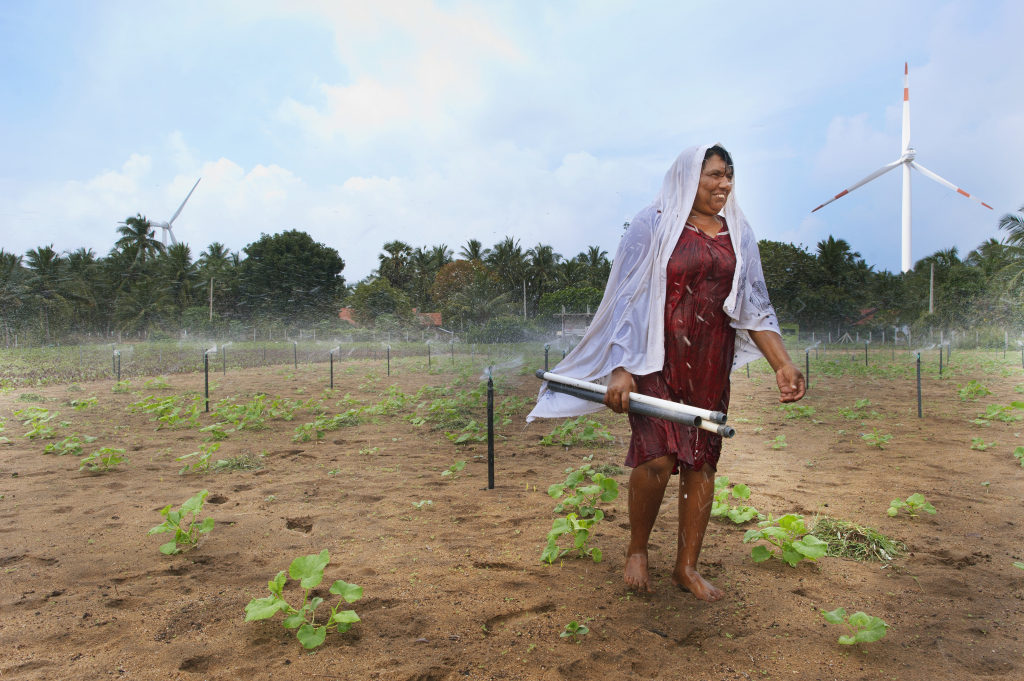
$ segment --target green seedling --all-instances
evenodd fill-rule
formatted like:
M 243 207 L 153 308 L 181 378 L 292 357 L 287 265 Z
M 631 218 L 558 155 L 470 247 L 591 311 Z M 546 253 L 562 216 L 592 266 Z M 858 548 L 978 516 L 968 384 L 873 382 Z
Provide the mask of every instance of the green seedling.
M 212 455 L 218 451 L 222 444 L 218 442 L 200 445 L 200 450 L 176 458 L 175 461 L 182 462 L 192 460 L 183 467 L 178 474 L 183 474 L 187 472 L 200 473 L 208 473 L 211 467 L 211 461 Z
M 224 429 L 225 423 L 221 422 L 222 423 L 215 423 L 200 429 L 200 432 L 204 434 L 207 441 L 217 441 L 227 439 L 229 436 L 229 432 Z
M 59 416 L 59 412 L 51 412 L 44 408 L 32 406 L 21 410 L 15 411 L 13 415 L 22 421 L 22 425 L 30 428 L 23 436 L 29 439 L 51 439 L 56 436 L 56 432 L 51 423 L 53 419 Z
M 779 450 L 787 448 L 786 436 L 783 434 L 781 434 L 776 436 L 773 440 L 767 441 L 766 442 L 772 450 Z
M 113 469 L 126 460 L 124 448 L 116 448 L 104 447 L 82 459 L 80 463 L 80 470 L 88 468 L 91 472 L 106 472 Z
M 754 519 L 763 519 L 762 514 L 754 507 L 745 505 L 731 506 L 729 502 L 729 498 L 745 500 L 750 498 L 750 488 L 744 484 L 736 484 L 730 489 L 729 477 L 721 476 L 715 479 L 715 489 L 710 513 L 712 517 L 727 518 L 736 524 L 742 524 Z
M 580 641 L 580 637 L 587 635 L 589 632 L 589 628 L 575 620 L 574 620 L 566 624 L 560 635 L 560 638 L 569 639 L 578 642 Z
M 18 396 L 18 401 L 27 402 L 44 402 L 45 398 L 41 395 L 33 393 L 23 393 Z
M 969 449 L 979 451 L 984 451 L 997 444 L 994 442 L 985 443 L 984 438 L 979 437 L 975 437 L 971 439 L 971 445 Z
M 813 406 L 794 404 L 783 404 L 785 405 L 780 405 L 779 410 L 784 412 L 785 419 L 810 418 L 817 412 Z
M 876 448 L 882 450 L 887 443 L 892 439 L 892 435 L 879 432 L 875 427 L 871 433 L 865 433 L 861 434 L 861 439 L 865 441 L 868 445 Z
M 828 623 L 845 626 L 850 633 L 846 635 L 839 635 L 838 643 L 845 645 L 874 642 L 885 636 L 888 626 L 882 619 L 867 614 L 861 611 L 847 617 L 845 609 L 841 607 L 831 611 L 821 611 L 822 616 Z
M 432 500 L 421 500 L 417 502 L 411 502 L 415 509 L 419 509 L 428 508 L 432 506 Z
M 592 526 L 604 518 L 604 512 L 598 508 L 592 518 L 581 518 L 575 513 L 569 513 L 566 517 L 555 519 L 552 527 L 547 536 L 547 544 L 541 556 L 541 560 L 550 564 L 573 551 L 577 557 L 590 557 L 596 563 L 602 560 L 602 552 L 600 548 L 587 546 Z M 560 548 L 559 541 L 565 535 L 570 535 L 572 542 L 572 548 Z
M 578 444 L 593 445 L 601 443 L 614 441 L 614 437 L 604 425 L 586 416 L 581 416 L 575 419 L 568 419 L 559 426 L 556 426 L 550 434 L 542 437 L 540 443 L 544 445 L 553 446 L 559 445 L 567 448 Z
M 79 400 L 78 399 L 70 400 L 69 405 L 76 411 L 82 411 L 91 407 L 97 403 L 97 397 L 91 397 Z
M 84 444 L 93 442 L 97 439 L 96 437 L 71 435 L 58 443 L 48 443 L 44 449 L 44 453 L 53 454 L 60 456 L 67 455 L 77 455 L 81 453 Z
M 144 385 L 147 390 L 167 390 L 171 387 L 165 377 L 160 376 L 146 381 Z
M 318 441 L 324 437 L 326 432 L 335 430 L 345 427 L 359 425 L 361 409 L 350 409 L 346 411 L 333 416 L 329 416 L 324 414 L 318 415 L 314 422 L 304 424 L 296 428 L 292 440 L 296 442 L 306 442 L 312 440 Z
M 329 552 L 325 548 L 321 553 L 297 557 L 291 562 L 287 574 L 283 570 L 267 583 L 272 596 L 254 599 L 247 604 L 245 622 L 272 618 L 279 611 L 286 615 L 282 625 L 288 629 L 297 629 L 296 636 L 303 647 L 310 650 L 317 648 L 324 642 L 329 629 L 334 628 L 340 633 L 346 632 L 360 619 L 354 610 L 340 610 L 342 602 L 352 603 L 363 597 L 362 587 L 339 580 L 334 581 L 328 593 L 342 597 L 322 625 L 317 625 L 316 610 L 325 601 L 321 596 L 310 598 L 311 591 L 322 582 L 324 569 L 329 562 Z M 295 608 L 284 599 L 283 593 L 288 577 L 299 581 L 303 592 L 303 599 L 299 608 Z
M 989 389 L 976 380 L 971 380 L 965 385 L 959 385 L 957 395 L 961 401 L 977 401 L 980 397 L 992 394 Z
M 458 474 L 466 467 L 466 461 L 455 461 L 450 467 L 441 473 L 442 477 L 454 478 L 458 477 Z
M 358 452 L 358 454 L 366 456 L 371 456 L 376 454 L 380 451 L 380 447 L 376 446 L 372 447 L 367 447 L 361 448 Z
M 202 490 L 182 504 L 181 509 L 173 510 L 170 504 L 163 508 L 160 513 L 165 519 L 163 523 L 150 529 L 147 533 L 151 535 L 170 532 L 174 532 L 174 539 L 160 546 L 159 551 L 166 555 L 176 554 L 182 551 L 182 547 L 191 548 L 197 544 L 202 534 L 210 532 L 214 526 L 214 518 L 208 517 L 199 522 L 199 516 L 204 502 L 208 494 L 208 490 Z
M 592 518 L 599 512 L 598 506 L 600 502 L 612 502 L 619 496 L 618 482 L 593 469 L 590 464 L 584 464 L 578 469 L 566 469 L 568 476 L 563 483 L 552 484 L 547 491 L 550 497 L 559 501 L 554 508 L 554 513 L 575 513 L 581 518 Z
M 852 408 L 846 407 L 841 407 L 837 410 L 839 414 L 845 418 L 853 420 L 876 419 L 882 418 L 881 414 L 873 409 L 869 410 L 871 403 L 870 399 L 864 398 L 856 401 Z
M 1024 405 L 1024 402 L 1014 402 L 1009 405 L 1003 405 L 991 404 L 986 407 L 986 412 L 977 415 L 979 416 L 971 422 L 980 425 L 987 425 L 991 421 L 997 421 L 1005 423 L 1011 423 L 1019 421 L 1023 418 L 1020 414 L 1014 413 L 1018 409 L 1024 408 L 1016 405 Z
M 927 501 L 923 494 L 919 493 L 914 493 L 905 500 L 895 499 L 891 502 L 886 514 L 891 517 L 895 517 L 901 509 L 905 509 L 911 518 L 916 518 L 919 512 L 924 512 L 933 515 L 937 513 L 935 507 Z
M 112 388 L 112 393 L 122 394 L 130 392 L 130 380 L 126 379 L 121 381 L 116 382 Z
M 777 519 L 770 517 L 758 523 L 760 529 L 747 530 L 743 538 L 743 542 L 766 541 L 768 545 L 759 544 L 753 547 L 751 555 L 754 562 L 762 562 L 775 557 L 794 567 L 804 560 L 814 561 L 826 555 L 827 544 L 810 533 L 806 527 L 802 516 L 795 514 L 788 514 Z
M 485 425 L 480 423 L 475 420 L 471 420 L 460 432 L 449 432 L 445 434 L 447 438 L 457 445 L 478 442 L 484 442 L 488 439 Z
M 1024 446 L 1018 446 L 1013 450 L 1013 455 L 1018 461 L 1021 466 L 1024 467 Z

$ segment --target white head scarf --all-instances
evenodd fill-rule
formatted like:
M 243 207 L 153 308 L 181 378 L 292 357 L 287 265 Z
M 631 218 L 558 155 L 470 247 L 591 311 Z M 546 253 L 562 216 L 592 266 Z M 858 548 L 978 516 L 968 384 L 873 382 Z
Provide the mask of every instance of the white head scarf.
M 551 371 L 580 380 L 601 382 L 620 365 L 634 375 L 644 375 L 662 370 L 665 359 L 664 332 L 667 265 L 691 211 L 698 187 L 705 153 L 712 145 L 687 148 L 677 158 L 666 174 L 658 199 L 638 213 L 621 239 L 601 303 L 581 342 Z M 778 322 L 767 293 L 756 238 L 738 204 L 734 188 L 729 195 L 723 211 L 736 257 L 736 266 L 731 290 L 723 306 L 737 332 L 733 365 L 733 370 L 762 355 L 745 331 L 779 330 Z M 527 418 L 562 418 L 598 411 L 602 405 L 547 390 L 546 382 L 541 389 L 537 404 Z

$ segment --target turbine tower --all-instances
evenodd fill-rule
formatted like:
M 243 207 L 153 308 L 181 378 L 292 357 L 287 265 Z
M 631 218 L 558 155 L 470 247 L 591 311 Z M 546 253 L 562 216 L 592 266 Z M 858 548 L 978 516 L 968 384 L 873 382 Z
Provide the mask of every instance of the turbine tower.
M 911 244 L 911 168 L 915 169 L 930 179 L 992 210 L 991 206 L 917 163 L 915 159 L 915 150 L 910 145 L 910 126 L 908 66 L 905 61 L 903 101 L 901 131 L 901 154 L 898 159 L 882 167 L 814 209 L 812 213 L 897 167 L 902 167 L 902 195 L 901 218 L 902 236 L 901 240 L 902 254 L 901 267 L 903 273 L 912 269 Z
M 181 204 L 170 219 L 165 222 L 151 221 L 151 227 L 155 229 L 159 228 L 163 230 L 162 239 L 162 243 L 166 246 L 169 235 L 172 245 L 177 244 L 172 227 L 174 221 L 179 215 L 201 179 L 201 176 L 193 186 Z

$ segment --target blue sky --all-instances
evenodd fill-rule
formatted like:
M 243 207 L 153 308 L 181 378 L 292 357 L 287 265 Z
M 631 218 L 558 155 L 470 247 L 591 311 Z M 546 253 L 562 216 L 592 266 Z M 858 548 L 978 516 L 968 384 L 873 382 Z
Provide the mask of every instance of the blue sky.
M 613 254 L 625 220 L 653 199 L 669 164 L 680 150 L 693 144 L 721 141 L 737 160 L 736 195 L 759 237 L 811 246 L 831 234 L 845 239 L 877 269 L 899 270 L 900 171 L 896 170 L 814 214 L 809 210 L 899 155 L 903 63 L 910 62 L 912 141 L 920 163 L 995 207 L 991 212 L 914 173 L 914 260 L 953 245 L 965 253 L 998 233 L 997 218 L 1024 205 L 1024 55 L 1018 45 L 1024 2 L 985 2 L 456 2 L 41 2 L 7 0 L 0 5 L 0 248 L 17 253 L 51 242 L 60 251 L 86 246 L 104 255 L 115 242 L 117 222 L 136 213 L 166 221 L 198 177 L 204 178 L 175 225 L 175 235 L 197 254 L 215 240 L 237 251 L 263 234 L 299 228 L 341 252 L 350 283 L 372 272 L 383 242 L 398 238 L 418 247 L 446 243 L 456 251 L 471 237 L 491 245 L 509 235 L 527 248 L 543 241 L 568 258 L 595 243 Z

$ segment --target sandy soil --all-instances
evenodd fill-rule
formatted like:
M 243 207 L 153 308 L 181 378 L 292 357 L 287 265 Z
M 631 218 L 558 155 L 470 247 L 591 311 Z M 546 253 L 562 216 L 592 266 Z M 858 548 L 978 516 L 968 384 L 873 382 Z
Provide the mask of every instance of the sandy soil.
M 746 528 L 712 520 L 701 559 L 702 572 L 728 593 L 723 601 L 706 604 L 670 585 L 678 490 L 671 484 L 651 544 L 655 595 L 641 597 L 625 589 L 621 577 L 627 532 L 625 472 L 617 476 L 624 493 L 610 505 L 593 542 L 605 551 L 602 563 L 570 558 L 549 566 L 538 560 L 554 515 L 546 489 L 592 453 L 594 464 L 622 463 L 629 426 L 621 416 L 602 414 L 617 441 L 607 446 L 562 448 L 539 445 L 553 423 L 524 424 L 521 408 L 497 443 L 496 489 L 488 490 L 485 445 L 454 446 L 442 433 L 409 422 L 409 409 L 327 433 L 320 442 L 292 442 L 296 426 L 313 418 L 300 410 L 293 421 L 268 420 L 266 430 L 233 432 L 215 458 L 249 454 L 263 459 L 262 469 L 180 475 L 175 457 L 195 451 L 204 439 L 196 429 L 157 429 L 150 416 L 126 408 L 147 395 L 165 396 L 202 388 L 202 375 L 173 375 L 168 389 L 113 394 L 110 381 L 35 389 L 45 402 L 24 402 L 21 389 L 0 395 L 0 413 L 9 442 L 0 447 L 0 679 L 366 679 L 422 681 L 449 679 L 895 679 L 906 681 L 980 678 L 1023 679 L 1024 572 L 1011 564 L 1024 554 L 1024 471 L 1011 455 L 1024 423 L 970 424 L 985 405 L 1019 399 L 1020 370 L 975 376 L 995 393 L 977 402 L 960 402 L 955 390 L 967 377 L 925 381 L 925 418 L 917 419 L 913 383 L 904 379 L 821 377 L 803 403 L 816 409 L 812 416 L 791 419 L 779 410 L 771 377 L 735 375 L 730 419 L 740 432 L 725 448 L 719 473 L 752 487 L 751 504 L 768 513 L 823 514 L 867 524 L 907 543 L 908 555 L 886 564 L 829 558 L 791 568 L 776 560 L 755 565 L 741 540 Z M 331 633 L 322 648 L 307 653 L 280 621 L 243 622 L 245 604 L 267 594 L 266 582 L 297 556 L 326 549 L 332 554 L 319 595 L 337 578 L 364 586 L 364 598 L 352 605 L 362 619 L 346 634 Z M 14 411 L 34 404 L 61 412 L 62 432 L 98 436 L 95 446 L 125 447 L 129 460 L 102 475 L 79 470 L 79 457 L 43 455 L 44 442 L 26 439 Z M 419 365 L 397 363 L 390 378 L 368 360 L 338 367 L 335 392 L 324 401 L 333 414 L 343 410 L 342 395 L 373 405 L 390 384 L 406 392 L 457 381 L 455 373 L 428 373 Z M 297 399 L 323 396 L 324 366 L 264 368 L 213 376 L 213 397 L 247 399 L 256 391 Z M 167 535 L 147 536 L 165 504 L 178 505 L 202 488 L 211 492 L 204 510 L 217 524 L 196 548 L 172 557 L 157 552 Z M 884 640 L 851 648 L 837 644 L 838 627 L 824 623 L 819 611 L 841 606 L 879 616 L 891 626 Z M 887 518 L 888 501 L 920 491 L 939 509 L 935 516 Z M 498 395 L 533 396 L 536 380 L 513 370 Z M 868 397 L 880 419 L 851 421 L 836 411 Z M 584 621 L 591 631 L 577 643 L 558 637 L 570 620 Z M 874 429 L 893 436 L 882 452 L 859 436 Z M 98 404 L 77 412 L 67 402 L 95 395 Z M 469 462 L 457 477 L 440 476 L 456 459 Z M 971 450 L 971 438 L 997 443 L 982 451 Z M 786 448 L 769 447 L 776 435 L 785 435 Z

